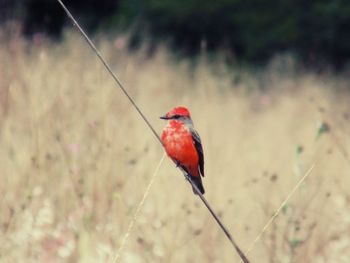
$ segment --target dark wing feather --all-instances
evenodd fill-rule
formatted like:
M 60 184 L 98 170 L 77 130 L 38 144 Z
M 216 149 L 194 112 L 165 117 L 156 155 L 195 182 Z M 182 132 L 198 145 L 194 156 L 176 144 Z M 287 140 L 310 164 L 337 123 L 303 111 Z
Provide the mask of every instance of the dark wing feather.
M 204 178 L 204 157 L 203 150 L 200 137 L 198 133 L 193 129 L 191 129 L 192 138 L 199 157 L 199 167 L 200 173 Z

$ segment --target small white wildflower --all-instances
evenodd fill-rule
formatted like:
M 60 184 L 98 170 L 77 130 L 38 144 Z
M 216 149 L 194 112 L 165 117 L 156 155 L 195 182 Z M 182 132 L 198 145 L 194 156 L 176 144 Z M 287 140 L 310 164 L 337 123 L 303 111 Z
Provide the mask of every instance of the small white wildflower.
M 340 208 L 342 208 L 346 205 L 346 201 L 344 196 L 340 195 L 336 195 L 338 196 L 335 196 L 333 200 L 334 200 L 335 204 Z
M 46 233 L 42 229 L 38 228 L 34 228 L 31 232 L 31 236 L 33 240 L 38 240 L 36 241 L 43 239 Z
M 153 254 L 159 257 L 163 257 L 165 254 L 165 252 L 163 246 L 159 245 L 161 244 L 156 244 L 153 248 Z
M 153 222 L 153 226 L 155 229 L 159 229 L 162 225 L 161 221 L 159 219 L 155 219 Z
M 39 210 L 37 215 L 36 218 L 36 225 L 39 226 L 43 226 L 52 224 L 54 220 L 54 214 L 52 206 L 50 201 L 49 200 L 45 200 L 44 202 L 44 206 Z
M 58 250 L 58 255 L 62 258 L 68 258 L 73 252 L 75 247 L 75 243 L 73 239 L 70 240 L 63 245 L 65 246 L 60 247 Z

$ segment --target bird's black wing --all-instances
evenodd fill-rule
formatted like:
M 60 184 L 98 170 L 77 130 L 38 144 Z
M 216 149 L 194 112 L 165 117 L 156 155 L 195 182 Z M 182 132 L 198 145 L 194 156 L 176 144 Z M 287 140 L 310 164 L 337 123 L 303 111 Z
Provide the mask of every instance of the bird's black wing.
M 191 129 L 192 138 L 194 142 L 195 147 L 197 151 L 199 159 L 199 169 L 200 173 L 204 178 L 204 157 L 202 145 L 200 137 L 198 133 L 193 129 Z

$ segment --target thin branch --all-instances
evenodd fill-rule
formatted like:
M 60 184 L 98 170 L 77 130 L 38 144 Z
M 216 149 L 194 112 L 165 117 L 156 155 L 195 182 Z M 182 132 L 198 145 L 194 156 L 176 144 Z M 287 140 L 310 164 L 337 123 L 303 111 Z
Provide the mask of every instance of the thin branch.
M 142 118 L 150 129 L 160 143 L 163 146 L 162 142 L 159 136 L 151 124 L 132 98 L 128 93 L 121 82 L 116 75 L 115 75 L 110 67 L 99 52 L 93 43 L 66 7 L 61 0 L 57 0 L 68 16 L 72 21 L 97 56 L 115 81 L 124 94 L 128 99 L 132 105 Z M 231 234 L 229 232 L 218 217 L 197 187 L 187 174 L 185 172 L 185 176 L 195 190 L 198 195 L 210 212 L 213 217 L 225 234 L 241 258 L 244 263 L 249 263 L 249 261 L 238 246 L 234 241 Z
M 243 252 L 239 247 L 227 229 L 223 224 L 211 207 L 205 198 L 200 192 L 199 190 L 190 177 L 186 174 L 185 175 L 186 179 L 195 187 L 195 191 L 200 194 L 199 195 L 200 199 L 202 200 L 204 204 L 207 208 L 216 221 L 223 231 L 239 255 L 243 263 L 249 263 L 249 261 Z
M 143 205 L 148 195 L 157 175 L 158 175 L 159 170 L 165 158 L 166 154 L 164 153 L 154 172 L 148 185 L 147 186 L 142 198 L 137 207 L 129 224 L 126 232 L 123 238 L 120 246 L 112 262 L 117 262 L 120 257 L 123 250 L 125 246 L 127 240 L 130 235 L 131 232 Z
M 309 169 L 304 175 L 298 182 L 284 200 L 280 205 L 278 208 L 268 221 L 260 232 L 256 237 L 249 248 L 246 252 L 246 254 L 250 254 L 249 253 L 257 242 L 265 232 L 270 225 L 275 219 L 279 214 L 280 212 L 290 199 L 296 191 L 307 178 L 311 173 L 315 166 L 316 162 L 314 162 Z M 244 262 L 243 260 L 240 262 Z

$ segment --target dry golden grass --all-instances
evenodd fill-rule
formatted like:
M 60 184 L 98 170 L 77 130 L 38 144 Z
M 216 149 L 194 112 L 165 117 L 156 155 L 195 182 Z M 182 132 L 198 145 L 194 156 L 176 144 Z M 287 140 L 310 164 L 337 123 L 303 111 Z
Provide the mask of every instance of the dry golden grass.
M 98 46 L 129 91 L 159 133 L 164 124 L 158 117 L 175 105 L 187 105 L 191 110 L 194 121 L 204 144 L 206 171 L 204 182 L 207 198 L 244 250 L 248 249 L 267 221 L 308 168 L 316 161 L 313 172 L 248 255 L 252 262 L 350 262 L 350 163 L 348 154 L 350 147 L 349 96 L 341 87 L 346 85 L 346 80 L 329 76 L 322 77 L 311 74 L 297 74 L 289 64 L 271 63 L 259 76 L 245 72 L 229 71 L 219 59 L 209 64 L 204 55 L 196 68 L 191 68 L 188 62 L 174 62 L 165 49 L 160 48 L 151 59 L 142 50 L 131 54 L 126 52 L 123 37 L 109 42 L 100 37 Z M 159 144 L 85 43 L 76 33 L 68 32 L 63 43 L 54 44 L 38 37 L 35 43 L 24 41 L 21 37 L 2 34 L 0 54 L 0 262 L 108 262 L 115 256 L 133 214 L 163 153 Z M 121 256 L 121 262 L 239 262 L 238 257 L 223 234 L 173 164 L 167 159 L 163 164 Z M 331 129 L 317 137 L 318 129 L 324 121 Z

